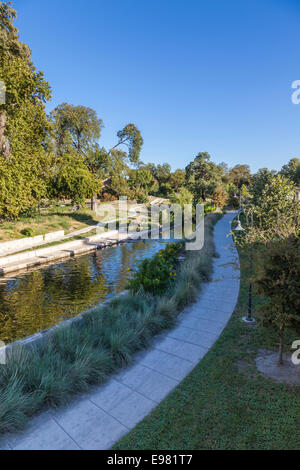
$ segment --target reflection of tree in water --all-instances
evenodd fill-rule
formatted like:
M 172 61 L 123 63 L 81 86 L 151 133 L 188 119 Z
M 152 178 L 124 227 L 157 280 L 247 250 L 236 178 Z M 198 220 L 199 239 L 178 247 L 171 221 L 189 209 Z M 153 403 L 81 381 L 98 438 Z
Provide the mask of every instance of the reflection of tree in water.
M 105 278 L 101 269 L 94 271 L 92 276 L 92 258 L 84 256 L 59 265 L 28 273 L 16 279 L 0 286 L 0 339 L 5 342 L 19 339 L 50 327 L 65 318 L 71 317 L 96 304 L 105 299 L 109 292 Z
M 140 261 L 162 248 L 165 244 L 158 241 L 150 241 L 145 243 L 141 242 L 130 243 L 103 250 L 66 261 L 57 265 L 50 266 L 23 274 L 13 279 L 3 280 L 0 286 L 0 340 L 7 342 L 22 338 L 50 327 L 62 320 L 74 316 L 104 300 L 108 295 L 124 290 L 129 276 L 128 269 L 135 269 Z

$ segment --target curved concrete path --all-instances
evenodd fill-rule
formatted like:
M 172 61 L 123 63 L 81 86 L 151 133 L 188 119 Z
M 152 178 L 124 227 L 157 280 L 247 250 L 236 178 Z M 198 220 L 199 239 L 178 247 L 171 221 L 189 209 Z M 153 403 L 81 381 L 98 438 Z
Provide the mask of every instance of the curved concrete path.
M 93 389 L 87 394 L 74 401 L 67 407 L 44 412 L 33 420 L 24 432 L 8 436 L 0 441 L 0 449 L 29 450 L 108 449 L 140 421 L 184 379 L 212 346 L 223 330 L 235 307 L 239 291 L 239 280 L 238 259 L 236 250 L 232 245 L 232 237 L 228 235 L 235 213 L 228 213 L 216 224 L 214 236 L 217 251 L 221 257 L 214 259 L 214 271 L 212 281 L 205 284 L 196 302 L 187 308 L 180 314 L 176 328 L 155 338 L 151 349 L 137 355 L 134 365 L 113 376 L 106 384 Z

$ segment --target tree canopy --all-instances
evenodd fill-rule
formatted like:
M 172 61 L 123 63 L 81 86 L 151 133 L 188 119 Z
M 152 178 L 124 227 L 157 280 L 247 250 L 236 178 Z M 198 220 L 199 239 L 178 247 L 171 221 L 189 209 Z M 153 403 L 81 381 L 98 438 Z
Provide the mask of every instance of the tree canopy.
M 6 95 L 6 103 L 0 105 L 0 217 L 14 218 L 29 208 L 38 204 L 40 200 L 46 193 L 48 168 L 51 157 L 45 150 L 49 134 L 50 124 L 46 116 L 45 103 L 51 96 L 50 86 L 45 80 L 42 72 L 36 70 L 31 59 L 31 52 L 27 45 L 20 42 L 18 31 L 14 24 L 17 15 L 10 3 L 0 3 L 0 79 L 5 83 Z

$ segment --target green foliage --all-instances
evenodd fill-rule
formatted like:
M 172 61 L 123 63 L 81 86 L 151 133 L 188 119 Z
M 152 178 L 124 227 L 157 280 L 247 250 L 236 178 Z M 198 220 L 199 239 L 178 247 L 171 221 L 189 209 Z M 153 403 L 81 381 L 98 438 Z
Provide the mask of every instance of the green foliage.
M 294 222 L 297 208 L 297 204 L 294 203 L 295 189 L 294 183 L 291 182 L 280 174 L 271 178 L 262 191 L 260 197 L 256 197 L 257 204 L 254 206 L 252 205 L 261 228 L 265 230 L 274 230 L 281 225 L 280 219 L 282 220 L 287 217 L 291 218 L 292 223 Z
M 212 198 L 215 205 L 220 208 L 224 207 L 228 201 L 229 197 L 228 198 L 228 194 L 226 191 L 223 187 L 224 186 L 217 186 L 213 194 L 213 198 Z
M 300 238 L 293 235 L 283 240 L 274 240 L 262 246 L 257 254 L 256 264 L 258 271 L 255 281 L 259 292 L 268 298 L 268 304 L 261 310 L 265 313 L 264 320 L 279 326 L 283 323 L 286 327 L 292 324 L 296 330 L 300 331 L 300 285 L 299 281 L 300 277 Z
M 281 175 L 293 182 L 297 185 L 300 185 L 300 159 L 298 158 L 293 158 L 287 164 L 283 166 L 280 172 Z
M 216 207 L 213 203 L 213 205 L 210 203 L 206 203 L 204 206 L 204 211 L 205 215 L 216 211 Z
M 135 170 L 129 170 L 129 176 L 128 185 L 132 192 L 134 200 L 135 199 L 140 203 L 144 203 L 148 201 L 148 195 L 152 188 L 154 184 L 154 179 L 150 171 L 145 169 L 139 169 Z
M 266 304 L 262 306 L 260 318 L 264 325 L 274 327 L 278 332 L 281 344 L 279 362 L 282 363 L 283 336 L 287 327 L 293 327 L 300 333 L 300 240 L 299 236 L 292 235 L 284 239 L 276 240 L 272 240 L 264 244 L 260 244 L 255 263 L 256 271 L 254 278 L 255 285 L 259 294 L 266 296 L 268 300 Z
M 160 250 L 153 258 L 144 260 L 140 265 L 138 269 L 134 274 L 128 285 L 129 289 L 133 292 L 137 292 L 142 288 L 147 292 L 160 294 L 175 280 L 177 275 L 176 268 L 178 254 L 182 248 L 182 243 L 170 243 L 164 250 Z
M 57 154 L 70 153 L 73 147 L 78 153 L 85 155 L 100 137 L 101 131 L 103 124 L 102 120 L 97 118 L 97 113 L 93 109 L 82 106 L 75 106 L 67 103 L 63 103 L 58 106 L 49 114 L 52 122 L 55 136 L 55 142 Z
M 299 311 L 299 269 L 300 263 L 299 252 L 299 234 L 300 204 L 294 201 L 295 191 L 294 183 L 280 174 L 275 176 L 263 168 L 254 179 L 253 186 L 250 186 L 244 211 L 246 216 L 245 225 L 246 230 L 238 239 L 239 244 L 255 252 L 257 256 L 255 272 L 253 274 L 253 281 L 259 292 L 268 297 L 268 304 L 262 308 L 264 324 L 277 327 L 280 342 L 279 359 L 280 365 L 282 361 L 283 339 L 286 327 L 291 325 L 291 317 L 300 324 L 300 318 L 296 318 Z
M 239 164 L 232 168 L 229 172 L 229 178 L 230 182 L 234 184 L 236 187 L 240 188 L 244 185 L 249 185 L 251 181 L 251 174 L 249 165 L 247 165 L 243 164 L 243 165 Z
M 36 70 L 32 62 L 30 49 L 19 41 L 18 31 L 13 24 L 17 14 L 8 3 L 0 3 L 0 80 L 4 81 L 6 90 L 6 104 L 0 106 L 0 217 L 15 218 L 23 211 L 37 204 L 46 193 L 50 156 L 45 150 L 47 143 L 50 126 L 45 111 L 45 103 L 51 96 L 49 84 L 44 80 L 43 73 Z
M 187 188 L 183 187 L 182 186 L 179 190 L 179 192 L 173 194 L 170 199 L 172 203 L 174 203 L 178 204 L 183 208 L 185 204 L 192 204 L 193 202 L 193 195 Z
M 127 146 L 128 150 L 128 158 L 130 163 L 137 164 L 139 160 L 141 149 L 143 145 L 143 139 L 139 130 L 135 125 L 131 123 L 132 124 L 127 124 L 124 128 L 117 133 L 117 138 L 118 136 L 119 141 L 116 147 L 123 145 Z
M 81 158 L 73 154 L 65 154 L 61 160 L 56 173 L 53 179 L 50 193 L 51 197 L 61 197 L 70 198 L 75 203 L 81 205 L 84 203 L 86 198 L 91 196 L 101 189 L 97 180 L 94 176 L 88 169 Z
M 252 197 L 252 204 L 256 206 L 258 205 L 261 206 L 262 202 L 262 195 L 263 191 L 267 185 L 271 183 L 276 173 L 275 171 L 271 171 L 266 168 L 261 168 L 263 169 L 259 169 L 257 173 L 253 175 L 251 182 L 251 184 L 249 187 L 249 191 Z
M 165 197 L 166 198 L 174 194 L 174 192 L 170 184 L 168 183 L 164 183 L 160 185 L 159 190 L 157 195 L 161 197 Z
M 235 208 L 239 208 L 239 207 L 238 188 L 232 183 L 225 185 L 225 188 L 228 195 L 228 205 Z
M 186 175 L 185 170 L 179 169 L 178 168 L 175 172 L 171 173 L 169 180 L 169 182 L 172 188 L 175 192 L 177 192 L 184 186 L 186 178 Z
M 24 229 L 19 232 L 26 237 L 33 237 L 35 234 L 33 229 L 29 227 Z
M 187 185 L 189 189 L 194 195 L 195 202 L 200 200 L 205 201 L 208 197 L 212 197 L 215 190 L 220 185 L 222 181 L 223 169 L 218 165 L 212 162 L 209 154 L 204 152 L 198 154 L 195 158 L 186 168 L 186 179 Z

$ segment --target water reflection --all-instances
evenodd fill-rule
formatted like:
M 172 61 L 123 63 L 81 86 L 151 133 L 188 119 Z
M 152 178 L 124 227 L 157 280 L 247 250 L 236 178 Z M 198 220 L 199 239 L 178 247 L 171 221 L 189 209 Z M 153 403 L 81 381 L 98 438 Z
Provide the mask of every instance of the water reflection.
M 74 316 L 125 289 L 129 273 L 128 268 L 134 269 L 139 261 L 151 256 L 167 244 L 167 240 L 148 240 L 150 241 L 129 243 L 105 249 L 86 255 L 68 260 L 58 264 L 27 272 L 13 278 L 0 278 L 0 339 L 6 343 L 20 339 L 50 327 L 62 320 Z

